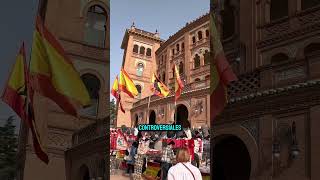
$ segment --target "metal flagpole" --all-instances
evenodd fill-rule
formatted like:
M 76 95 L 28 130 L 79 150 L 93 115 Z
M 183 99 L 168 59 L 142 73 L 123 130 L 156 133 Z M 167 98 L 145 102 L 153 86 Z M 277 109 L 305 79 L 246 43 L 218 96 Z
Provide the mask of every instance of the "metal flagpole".
M 149 123 L 149 110 L 151 98 L 152 95 L 150 95 L 148 99 L 148 103 L 147 112 L 147 123 Z

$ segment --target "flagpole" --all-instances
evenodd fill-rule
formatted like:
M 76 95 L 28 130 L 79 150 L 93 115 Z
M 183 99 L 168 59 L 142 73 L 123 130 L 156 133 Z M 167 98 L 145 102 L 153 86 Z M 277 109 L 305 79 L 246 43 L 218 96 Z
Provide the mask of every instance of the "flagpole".
M 152 95 L 151 94 L 148 98 L 148 102 L 147 113 L 147 123 L 149 123 L 149 110 L 151 98 Z

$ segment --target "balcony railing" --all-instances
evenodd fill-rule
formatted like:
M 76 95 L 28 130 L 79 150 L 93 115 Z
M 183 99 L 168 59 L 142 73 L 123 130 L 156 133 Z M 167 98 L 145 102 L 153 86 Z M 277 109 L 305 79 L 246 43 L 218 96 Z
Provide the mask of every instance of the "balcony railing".
M 195 48 L 205 43 L 209 43 L 209 39 L 207 36 L 206 38 L 202 38 L 202 39 L 195 42 L 196 43 L 191 43 L 191 48 Z
M 191 74 L 192 78 L 194 76 L 200 75 L 198 74 L 203 74 L 210 71 L 210 64 L 205 64 L 207 65 L 203 65 L 197 68 L 191 70 Z
M 261 38 L 258 43 L 258 47 L 262 47 L 266 46 L 270 44 L 276 43 L 296 38 L 298 36 L 304 36 L 315 31 L 320 31 L 320 6 L 308 10 L 302 11 L 291 17 L 287 17 L 277 20 L 265 25 L 258 27 L 261 31 Z
M 106 119 L 102 120 L 98 120 L 97 123 L 94 123 L 80 130 L 73 134 L 72 139 L 72 146 L 76 146 L 87 142 L 101 137 L 106 136 L 108 131 L 107 131 L 109 127 L 109 121 Z

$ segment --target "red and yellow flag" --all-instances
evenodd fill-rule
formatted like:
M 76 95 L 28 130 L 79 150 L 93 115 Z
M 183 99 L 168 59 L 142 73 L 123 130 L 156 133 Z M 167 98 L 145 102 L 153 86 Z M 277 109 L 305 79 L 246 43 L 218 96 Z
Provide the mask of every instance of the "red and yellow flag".
M 160 97 L 167 97 L 170 91 L 168 87 L 162 82 L 161 82 L 157 76 L 153 73 L 151 80 L 152 86 L 151 84 L 151 89 L 154 93 L 156 95 Z
M 125 113 L 125 111 L 123 107 L 121 102 L 121 98 L 119 90 L 119 87 L 118 76 L 117 76 L 114 82 L 112 87 L 111 94 L 116 98 L 118 103 L 119 103 L 119 106 L 122 112 Z
M 116 98 L 117 98 L 119 93 L 118 94 L 119 89 L 118 85 L 119 87 L 118 77 L 118 75 L 114 81 L 111 91 L 111 94 Z
M 127 72 L 122 68 L 120 72 L 119 79 L 119 90 L 126 93 L 127 94 L 131 97 L 133 98 L 138 95 L 138 91 L 135 85 L 132 80 L 129 76 Z
M 32 135 L 33 144 L 35 151 L 36 155 L 44 162 L 48 164 L 49 161 L 48 156 L 44 150 L 40 136 L 36 127 L 33 111 L 32 102 L 33 98 L 33 94 L 32 90 L 28 87 L 28 70 L 26 64 L 25 51 L 24 44 L 22 44 L 14 66 L 6 85 L 5 89 L 2 96 L 2 100 L 12 108 L 23 121 L 27 124 L 31 131 Z M 28 100 L 28 94 L 30 98 L 30 103 Z
M 175 101 L 177 101 L 180 96 L 182 92 L 182 90 L 184 87 L 182 80 L 181 80 L 179 72 L 176 66 L 177 65 L 174 65 L 173 70 L 174 70 L 175 82 Z
M 233 72 L 224 54 L 223 49 L 217 29 L 215 23 L 215 16 L 214 12 L 210 12 L 211 38 L 211 45 L 212 49 L 213 61 L 211 64 L 211 76 L 210 85 L 211 89 L 210 104 L 211 120 L 215 119 L 216 116 L 222 112 L 227 102 L 227 87 L 232 81 L 236 81 L 237 79 L 236 75 Z
M 26 81 L 26 72 L 27 66 L 26 68 L 25 52 L 24 45 L 23 43 L 16 58 L 16 61 L 14 65 L 6 85 L 3 92 L 1 99 L 8 105 L 12 108 L 21 119 L 26 120 L 27 115 L 26 114 L 26 100 L 27 96 Z
M 42 95 L 51 99 L 67 113 L 76 117 L 78 108 L 90 105 L 90 98 L 86 88 L 77 71 L 74 67 L 71 61 L 60 44 L 44 25 L 42 22 L 40 17 L 37 17 L 36 25 L 36 29 L 34 33 L 30 69 L 30 73 L 32 85 L 35 91 Z

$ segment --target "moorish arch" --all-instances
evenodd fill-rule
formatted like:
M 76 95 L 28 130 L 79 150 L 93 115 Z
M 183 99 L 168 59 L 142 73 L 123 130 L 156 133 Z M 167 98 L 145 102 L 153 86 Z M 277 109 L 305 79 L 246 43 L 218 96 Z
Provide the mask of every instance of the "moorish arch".
M 149 114 L 149 124 L 154 125 L 156 124 L 156 112 L 153 110 L 151 110 Z
M 89 169 L 87 165 L 83 164 L 79 169 L 78 179 L 81 180 L 90 180 L 90 174 Z
M 89 2 L 84 5 L 81 10 L 80 15 L 82 17 L 86 17 L 88 12 L 89 8 L 93 6 L 98 6 L 102 7 L 105 11 L 107 16 L 109 16 L 110 12 L 109 11 L 110 7 L 109 9 L 109 4 L 107 4 L 104 2 L 100 0 L 93 0 Z M 108 19 L 109 21 L 109 18 Z
M 213 151 L 214 155 L 214 159 L 217 158 L 218 163 L 216 167 L 220 172 L 219 168 L 225 168 L 230 171 L 234 171 L 235 174 L 238 173 L 243 177 L 242 179 L 236 178 L 236 180 L 248 180 L 253 178 L 257 175 L 258 167 L 259 151 L 258 146 L 254 138 L 247 129 L 239 125 L 228 125 L 223 127 L 214 127 L 213 131 L 214 133 L 214 147 Z M 237 158 L 241 161 L 239 163 L 235 161 L 229 161 L 221 162 L 222 159 L 219 159 L 219 157 L 230 157 Z M 244 172 L 240 172 L 235 169 L 235 165 L 240 165 L 242 166 L 241 169 Z M 242 150 L 236 153 L 234 151 L 227 151 L 231 148 L 237 148 Z M 221 174 L 217 173 L 216 176 L 220 176 L 223 180 L 223 178 L 228 178 L 231 180 L 233 180 L 233 177 L 225 177 Z
M 183 128 L 190 128 L 191 126 L 191 124 L 189 120 L 189 111 L 186 105 L 182 104 L 178 104 L 180 105 L 177 105 L 176 110 L 174 114 L 174 119 L 176 123 L 177 124 L 182 125 Z
M 134 119 L 133 127 L 137 127 L 137 126 L 139 122 L 139 118 L 138 114 L 135 114 Z

